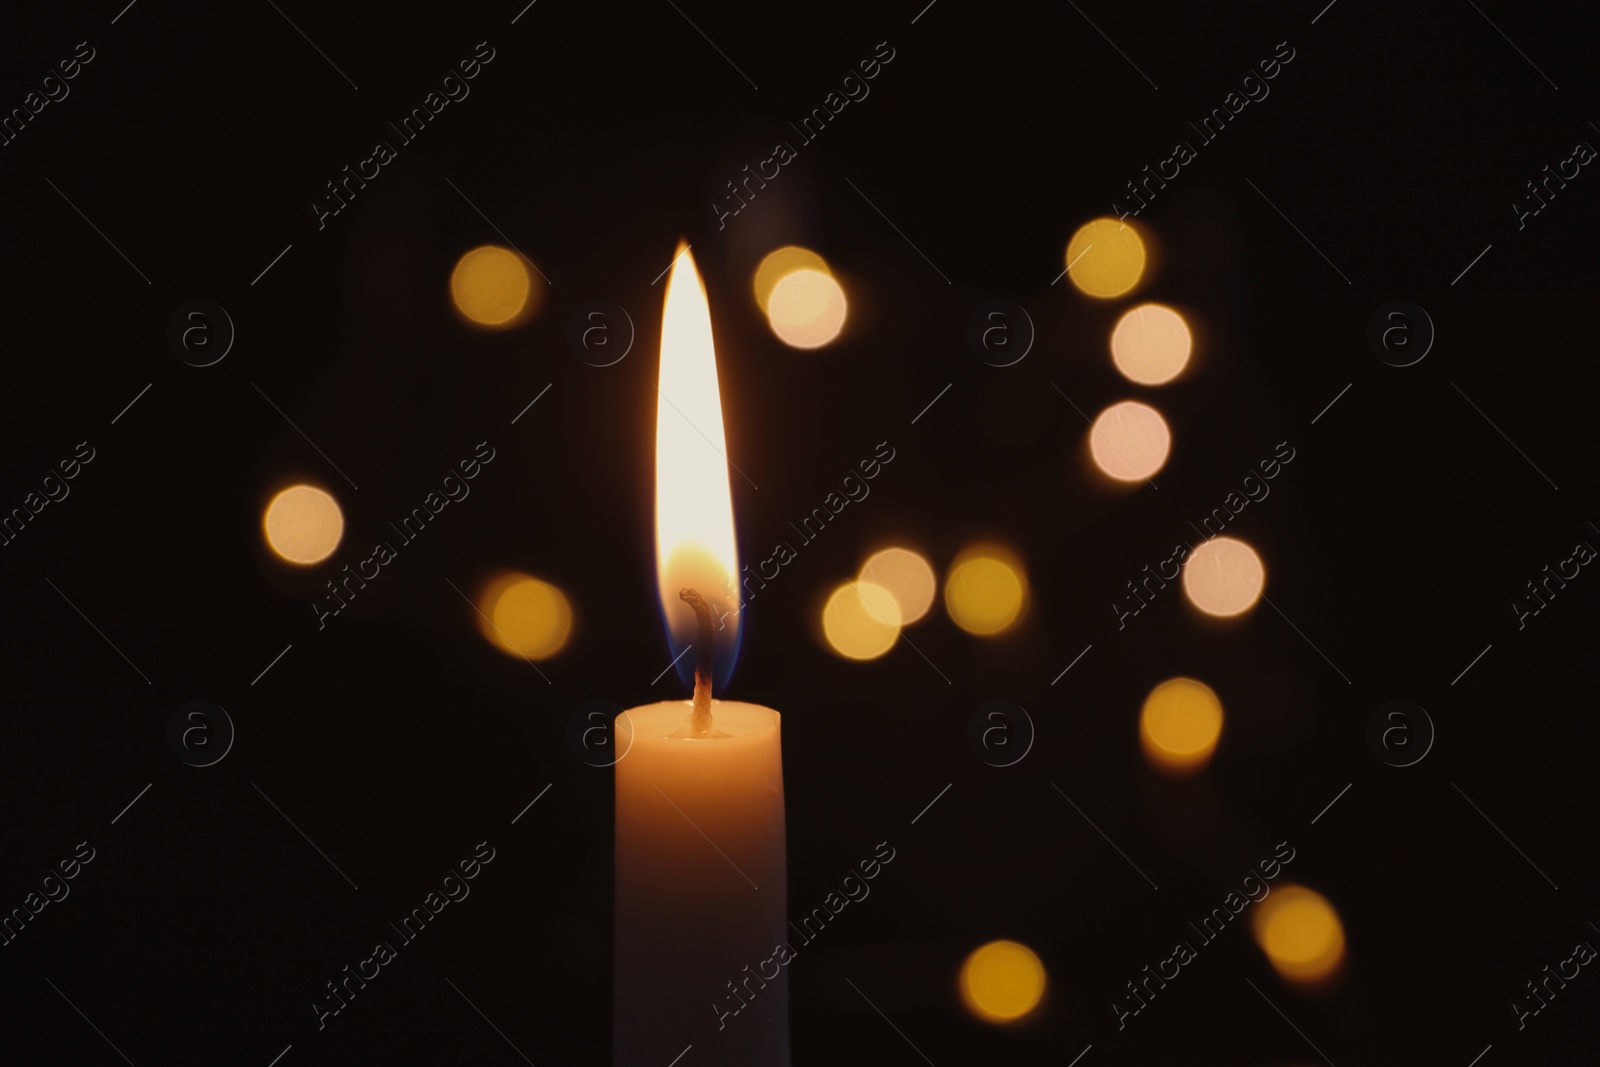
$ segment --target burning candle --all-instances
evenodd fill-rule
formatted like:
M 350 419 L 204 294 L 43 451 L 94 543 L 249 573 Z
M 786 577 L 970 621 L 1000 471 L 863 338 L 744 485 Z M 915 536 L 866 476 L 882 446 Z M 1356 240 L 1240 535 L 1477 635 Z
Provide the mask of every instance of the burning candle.
M 693 261 L 685 248 L 675 260 L 666 287 L 659 373 L 656 448 L 656 527 L 659 591 L 672 651 L 680 662 L 693 651 L 694 697 L 629 709 L 616 720 L 616 843 L 614 1061 L 620 1067 L 661 1067 L 695 1044 L 695 1063 L 785 1067 L 789 1064 L 786 971 L 786 858 L 779 713 L 760 705 L 712 699 L 712 690 L 730 674 L 740 628 L 738 570 L 728 470 L 708 299 Z

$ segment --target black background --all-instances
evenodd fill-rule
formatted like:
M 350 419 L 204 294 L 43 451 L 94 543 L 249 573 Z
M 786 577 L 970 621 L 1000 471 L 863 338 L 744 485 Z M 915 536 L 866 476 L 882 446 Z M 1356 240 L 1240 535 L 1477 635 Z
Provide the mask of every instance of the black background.
M 523 1063 L 607 1063 L 610 1031 L 611 773 L 580 764 L 564 741 L 568 714 L 587 699 L 635 705 L 678 693 L 654 601 L 650 474 L 662 271 L 681 236 L 692 242 L 713 303 L 730 455 L 760 488 L 732 479 L 744 558 L 755 561 L 881 440 L 897 449 L 885 472 L 753 602 L 730 695 L 783 711 L 792 914 L 810 908 L 884 839 L 898 859 L 790 968 L 794 1062 L 934 1063 L 1102 1063 L 1469 1063 L 1572 1062 L 1593 1049 L 1599 980 L 1587 971 L 1519 1033 L 1509 1000 L 1595 930 L 1596 588 L 1588 569 L 1519 632 L 1510 600 L 1579 541 L 1600 544 L 1593 491 L 1595 255 L 1600 179 L 1589 166 L 1519 231 L 1510 205 L 1523 183 L 1599 136 L 1592 30 L 1574 5 L 1227 5 L 861 4 L 563 3 L 423 5 L 190 4 L 116 1 L 5 13 L 0 107 L 10 109 L 83 39 L 97 56 L 0 156 L 4 317 L 0 505 L 9 510 L 83 439 L 97 457 L 0 555 L 6 661 L 3 909 L 86 839 L 97 858 L 0 956 L 11 1062 L 140 1064 L 302 1063 Z M 1161 390 L 1129 386 L 1109 366 L 1104 337 L 1132 298 L 1094 303 L 1055 278 L 1067 240 L 1283 41 L 1295 60 L 1144 212 L 1162 263 L 1140 294 L 1185 308 L 1204 341 L 1191 373 Z M 1027 561 L 1033 596 L 1024 626 L 994 642 L 968 636 L 937 611 L 882 661 L 836 658 L 813 633 L 822 598 L 877 546 L 905 542 L 941 567 L 980 536 L 1003 538 Z M 1229 930 L 1120 1033 L 1109 1001 L 1284 839 L 1298 851 L 1285 876 L 1326 894 L 1343 916 L 1350 970 L 1336 993 L 1307 998 L 1282 985 L 1244 930 Z M 330 569 L 353 562 L 483 439 L 498 453 L 461 501 L 319 633 L 306 584 L 270 561 L 258 534 L 262 503 L 287 479 L 311 478 L 338 495 L 348 528 Z M 1263 553 L 1272 603 L 1227 626 L 1200 617 L 1173 586 L 1120 632 L 1109 602 L 1285 440 L 1296 458 L 1231 528 Z M 846 337 L 816 354 L 783 348 L 747 294 L 760 255 L 791 240 L 818 249 L 847 281 L 854 305 Z M 556 581 L 581 613 L 576 642 L 538 672 L 487 647 L 458 592 L 505 565 Z M 1209 772 L 1180 786 L 1152 777 L 1137 752 L 1136 710 L 1151 685 L 1179 672 L 1205 679 L 1224 698 L 1228 729 Z M 532 324 L 494 337 L 464 330 L 447 305 L 449 267 L 500 227 L 553 281 Z M 481 839 L 498 851 L 473 888 L 321 1032 L 308 1004 Z M 1003 1032 L 967 1018 L 953 989 L 965 953 L 999 936 L 1029 943 L 1049 968 L 1051 997 L 1036 1024 Z M 1127 396 L 1156 403 L 1173 427 L 1174 452 L 1152 487 L 1111 494 L 1084 473 L 1084 420 Z M 309 202 L 485 39 L 496 59 L 345 211 L 318 228 Z M 719 232 L 709 204 L 883 40 L 896 58 L 751 206 Z M 629 308 L 639 336 L 627 360 L 602 370 L 575 360 L 564 339 L 571 309 L 599 297 Z M 228 758 L 204 770 L 179 763 L 164 740 L 171 710 L 196 696 L 224 705 L 239 731 Z M 1423 763 L 1394 770 L 1366 747 L 1367 716 L 1393 696 L 1427 707 L 1439 736 Z M 1039 339 L 1016 367 L 986 367 L 965 346 L 967 316 L 996 296 L 1027 307 Z M 996 770 L 966 748 L 967 715 L 993 697 L 1027 707 L 1039 736 L 1024 762 Z M 166 347 L 167 316 L 194 297 L 226 307 L 239 339 L 216 367 L 186 367 Z M 1423 363 L 1386 367 L 1365 344 L 1367 316 L 1394 297 L 1424 305 L 1439 335 Z M 662 1057 L 715 1063 L 708 1011 Z

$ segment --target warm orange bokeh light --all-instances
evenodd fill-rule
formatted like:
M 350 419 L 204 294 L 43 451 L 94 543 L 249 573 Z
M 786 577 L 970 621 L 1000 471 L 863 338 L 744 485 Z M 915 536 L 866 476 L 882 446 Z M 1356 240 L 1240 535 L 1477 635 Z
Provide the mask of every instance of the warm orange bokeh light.
M 1145 385 L 1157 385 L 1169 382 L 1181 373 L 1189 360 L 1192 344 L 1190 331 L 1183 317 L 1173 309 L 1160 304 L 1148 303 L 1136 307 L 1124 314 L 1113 329 L 1110 345 L 1114 363 L 1120 372 L 1131 381 Z
M 1037 1008 L 1044 996 L 1049 981 L 1040 957 L 1025 945 L 1011 940 L 997 940 L 979 947 L 968 956 L 960 969 L 958 985 L 964 1006 L 979 1021 L 1005 1025 L 1023 1021 Z
M 946 577 L 944 593 L 946 609 L 953 621 L 967 632 L 980 636 L 995 636 L 1009 630 L 1020 617 L 1027 599 L 1028 585 L 1025 572 L 1019 560 L 1008 550 L 992 545 L 971 546 L 959 556 Z
M 545 660 L 557 654 L 566 646 L 573 629 L 573 613 L 569 600 L 559 588 L 540 579 L 518 572 L 507 572 L 488 584 L 477 600 L 479 630 L 490 643 L 507 654 L 530 660 Z
M 1223 617 L 1236 616 L 1252 608 L 1260 597 L 1264 586 L 1264 567 L 1258 554 L 1244 541 L 1219 535 L 1203 543 L 1188 558 L 1183 571 L 1183 585 L 1186 596 L 1200 610 L 1211 615 Z
M 1153 407 L 1134 401 L 1125 401 L 1107 407 L 1094 421 L 1089 434 L 1090 454 L 1101 471 L 1117 481 L 1134 482 L 1145 480 L 1162 468 L 1169 454 L 1171 438 L 1166 422 Z
M 1319 893 L 1301 886 L 1289 884 L 1276 889 L 1257 905 L 1252 916 L 1252 931 L 1257 942 L 1277 972 L 1286 982 L 1307 989 L 1319 989 L 1337 977 L 1345 955 L 1345 936 L 1340 918 L 1331 903 Z
M 860 581 L 877 585 L 887 589 L 899 604 L 902 625 L 910 625 L 925 616 L 932 604 L 937 591 L 937 582 L 933 569 L 926 559 L 917 553 L 905 548 L 891 547 L 873 554 L 863 566 L 859 575 Z
M 822 613 L 822 624 L 824 636 L 834 651 L 848 659 L 863 660 L 875 659 L 887 653 L 898 640 L 901 621 L 900 608 L 894 596 L 886 588 L 867 582 L 852 581 L 840 585 L 828 599 Z
M 1146 263 L 1144 244 L 1132 225 L 1114 218 L 1106 217 L 1094 220 L 1079 228 L 1070 240 L 1065 256 L 1067 271 L 1074 285 L 1087 295 L 1108 300 L 1123 295 L 1137 286 L 1143 275 Z
M 843 328 L 849 304 L 842 288 L 832 275 L 820 270 L 807 268 L 793 271 L 780 278 L 772 289 L 766 310 L 770 327 L 776 336 L 789 346 L 802 349 L 818 349 L 835 340 Z
M 536 310 L 542 295 L 526 260 L 516 251 L 496 245 L 483 245 L 466 252 L 456 264 L 450 279 L 451 298 L 459 313 L 471 323 L 484 329 L 499 330 L 511 328 L 527 320 Z
M 1161 683 L 1150 692 L 1142 706 L 1139 727 L 1142 749 L 1151 768 L 1167 777 L 1184 778 L 1197 774 L 1210 762 L 1219 741 L 1224 721 L 1223 709 L 1217 694 L 1203 683 L 1186 677 L 1177 677 Z
M 341 510 L 333 496 L 325 491 L 308 485 L 295 485 L 281 491 L 272 498 L 263 513 L 263 531 L 269 547 L 283 560 L 308 567 L 327 559 L 337 548 L 342 538 L 344 522 Z
M 767 254 L 758 265 L 753 278 L 753 287 L 756 303 L 765 314 L 773 290 L 781 279 L 797 270 L 808 269 L 827 274 L 832 273 L 824 258 L 815 252 L 800 246 L 791 245 L 781 247 Z

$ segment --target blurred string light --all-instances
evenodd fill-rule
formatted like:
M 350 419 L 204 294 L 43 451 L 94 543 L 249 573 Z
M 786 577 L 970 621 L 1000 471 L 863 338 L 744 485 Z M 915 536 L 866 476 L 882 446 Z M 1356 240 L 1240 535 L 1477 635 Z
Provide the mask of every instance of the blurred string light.
M 1282 979 L 1310 992 L 1323 988 L 1337 977 L 1345 955 L 1345 934 L 1337 912 L 1329 901 L 1320 894 L 1302 886 L 1287 884 L 1276 889 L 1257 905 L 1252 916 L 1252 931 L 1257 943 Z
M 1074 285 L 1088 296 L 1107 299 L 1124 295 L 1138 285 L 1144 273 L 1147 258 L 1144 244 L 1132 224 L 1106 217 L 1094 220 L 1079 228 L 1069 242 L 1065 256 L 1067 271 Z
M 342 511 L 334 497 L 324 490 L 309 485 L 299 484 L 282 490 L 271 499 L 263 513 L 263 530 L 268 546 L 285 561 L 304 566 L 316 564 L 330 557 L 341 542 L 344 526 Z
M 996 636 L 1010 629 L 1018 620 L 1026 603 L 1028 588 L 1025 571 L 1015 555 L 1002 547 L 990 544 L 970 546 L 960 554 L 946 577 L 944 593 L 946 609 L 953 621 L 964 630 L 979 636 Z
M 485 584 L 477 599 L 477 622 L 480 632 L 489 643 L 508 655 L 535 661 L 551 658 L 565 647 L 573 631 L 574 614 L 568 598 L 557 586 L 519 571 L 504 571 Z
M 823 258 L 813 251 L 797 246 L 786 246 L 768 254 L 757 267 L 753 284 L 757 303 L 767 315 L 769 326 L 777 337 L 789 346 L 802 349 L 818 349 L 835 340 L 843 329 L 848 311 L 846 294 Z
M 1124 482 L 1144 481 L 1160 470 L 1167 460 L 1171 443 L 1171 434 L 1164 419 L 1153 407 L 1134 401 L 1124 401 L 1112 405 L 1100 413 L 1093 422 L 1089 435 L 1091 455 L 1098 468 L 1110 478 Z
M 1160 385 L 1171 381 L 1182 372 L 1189 360 L 1192 348 L 1192 338 L 1187 323 L 1177 311 L 1160 304 L 1146 303 L 1129 310 L 1119 320 L 1113 330 L 1110 341 L 1113 360 L 1118 370 L 1131 381 L 1145 385 Z
M 1203 543 L 1189 557 L 1183 569 L 1183 588 L 1190 602 L 1206 614 L 1222 617 L 1236 616 L 1252 608 L 1261 596 L 1264 583 L 1264 567 L 1258 554 L 1245 542 L 1231 537 L 1217 536 Z
M 1046 971 L 1038 956 L 1024 944 L 1009 940 L 998 940 L 980 946 L 967 957 L 959 972 L 958 985 L 963 1002 L 968 1012 L 981 1021 L 1002 1025 L 1022 1021 L 1038 1007 L 1048 986 Z
M 839 586 L 827 600 L 822 613 L 823 634 L 835 653 L 850 659 L 859 660 L 877 659 L 889 651 L 898 640 L 901 621 L 900 607 L 892 593 L 882 586 L 866 581 L 850 581 Z
M 927 560 L 916 552 L 900 547 L 890 547 L 873 554 L 864 564 L 859 574 L 859 581 L 876 585 L 886 589 L 895 599 L 899 608 L 902 627 L 921 620 L 931 607 L 937 591 L 937 580 L 933 569 Z
M 462 316 L 474 325 L 491 330 L 503 330 L 522 324 L 535 313 L 542 298 L 542 293 L 526 260 L 514 250 L 495 245 L 482 245 L 467 252 L 457 262 L 450 279 L 451 300 Z
M 1198 774 L 1211 760 L 1221 735 L 1224 719 L 1221 701 L 1211 688 L 1191 678 L 1177 677 L 1160 683 L 1148 695 L 1141 710 L 1139 728 L 1142 749 L 1151 768 L 1167 777 L 1184 778 Z

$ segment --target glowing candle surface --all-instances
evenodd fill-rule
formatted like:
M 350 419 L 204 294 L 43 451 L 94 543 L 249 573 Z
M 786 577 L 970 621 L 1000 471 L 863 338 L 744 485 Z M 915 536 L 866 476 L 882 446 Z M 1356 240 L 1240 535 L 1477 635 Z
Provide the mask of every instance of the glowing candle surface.
M 710 699 L 714 676 L 727 677 L 738 642 L 737 556 L 709 303 L 687 249 L 675 260 L 666 288 L 657 407 L 656 522 L 659 592 L 674 655 L 695 666 L 696 699 L 670 701 L 629 709 L 616 720 L 616 842 L 614 1062 L 621 1067 L 666 1065 L 693 1043 L 696 1064 L 788 1067 L 787 972 L 773 958 L 786 939 L 786 862 L 779 714 L 759 705 Z M 704 604 L 704 620 L 679 594 L 692 589 Z

